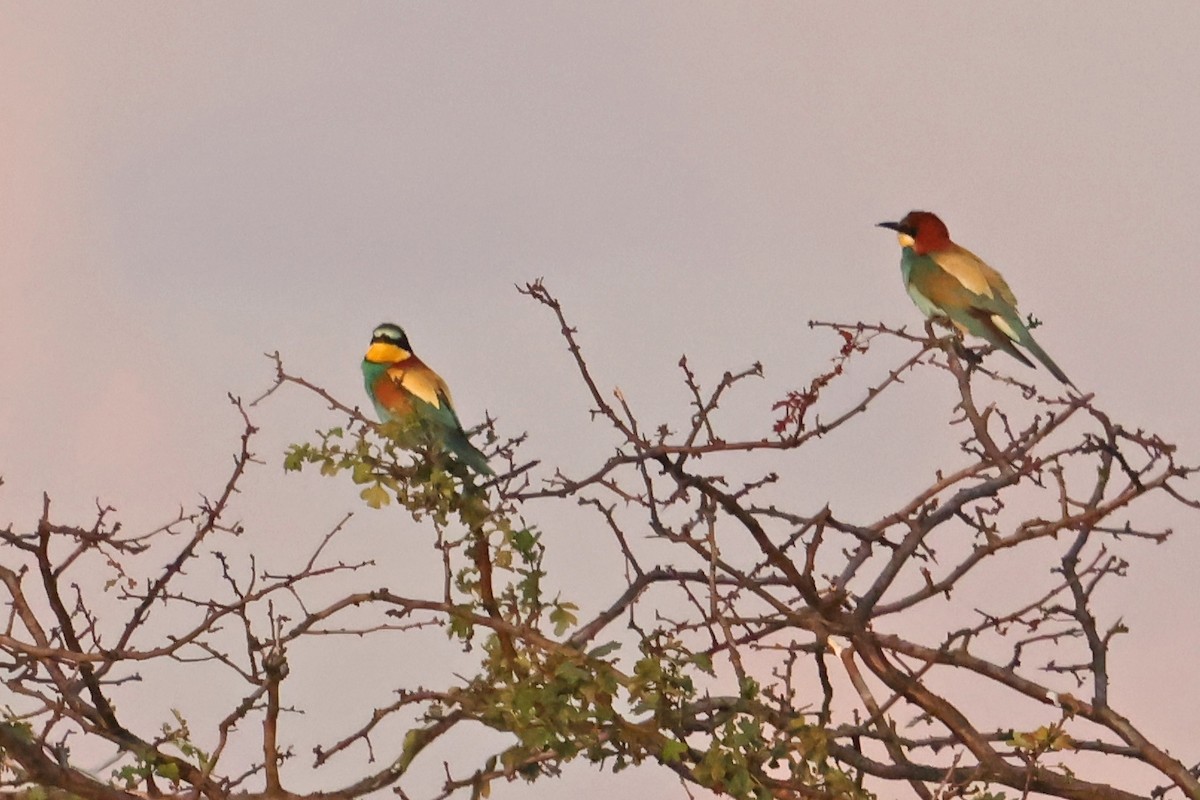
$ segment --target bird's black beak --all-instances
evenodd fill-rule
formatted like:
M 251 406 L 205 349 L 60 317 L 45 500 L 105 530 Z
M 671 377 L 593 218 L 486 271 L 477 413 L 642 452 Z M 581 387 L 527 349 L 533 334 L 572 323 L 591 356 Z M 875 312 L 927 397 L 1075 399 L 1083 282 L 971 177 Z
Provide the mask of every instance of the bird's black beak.
M 875 225 L 878 227 L 889 229 L 899 233 L 906 233 L 903 225 L 899 222 L 882 222 Z

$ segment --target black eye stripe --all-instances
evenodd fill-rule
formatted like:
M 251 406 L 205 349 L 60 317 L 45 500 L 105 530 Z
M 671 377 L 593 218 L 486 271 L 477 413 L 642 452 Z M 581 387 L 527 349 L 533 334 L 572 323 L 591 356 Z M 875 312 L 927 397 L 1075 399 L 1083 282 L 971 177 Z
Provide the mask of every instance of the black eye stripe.
M 407 350 L 411 349 L 406 334 L 403 329 L 396 325 L 392 324 L 382 324 L 372 331 L 371 343 L 382 343 L 392 345 Z

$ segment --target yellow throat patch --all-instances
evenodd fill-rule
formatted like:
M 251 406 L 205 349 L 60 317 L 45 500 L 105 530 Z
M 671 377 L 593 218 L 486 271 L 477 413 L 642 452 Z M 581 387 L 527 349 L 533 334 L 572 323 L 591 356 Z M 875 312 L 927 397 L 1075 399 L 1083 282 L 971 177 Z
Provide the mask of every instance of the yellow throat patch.
M 369 362 L 383 364 L 389 364 L 407 360 L 412 354 L 408 351 L 396 345 L 384 342 L 375 342 L 370 345 L 364 357 Z

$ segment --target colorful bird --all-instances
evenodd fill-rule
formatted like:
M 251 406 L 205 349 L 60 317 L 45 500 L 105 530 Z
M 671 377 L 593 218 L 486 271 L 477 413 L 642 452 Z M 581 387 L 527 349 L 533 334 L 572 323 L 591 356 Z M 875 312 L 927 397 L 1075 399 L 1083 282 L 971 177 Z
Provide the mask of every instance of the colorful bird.
M 451 452 L 477 473 L 488 475 L 494 474 L 487 464 L 485 456 L 470 443 L 454 410 L 449 389 L 443 379 L 413 353 L 404 330 L 399 325 L 384 323 L 374 329 L 371 341 L 362 363 L 365 387 L 382 421 L 410 421 L 422 423 L 443 448 Z
M 969 333 L 982 338 L 1030 367 L 1035 366 L 1013 343 L 1023 346 L 1060 381 L 1073 387 L 1073 383 L 1034 339 L 1017 308 L 1017 300 L 1002 276 L 974 254 L 953 242 L 944 223 L 935 214 L 924 211 L 910 211 L 900 222 L 884 222 L 877 225 L 897 232 L 902 249 L 901 270 L 906 290 L 919 309 L 929 318 L 947 318 L 964 335 Z

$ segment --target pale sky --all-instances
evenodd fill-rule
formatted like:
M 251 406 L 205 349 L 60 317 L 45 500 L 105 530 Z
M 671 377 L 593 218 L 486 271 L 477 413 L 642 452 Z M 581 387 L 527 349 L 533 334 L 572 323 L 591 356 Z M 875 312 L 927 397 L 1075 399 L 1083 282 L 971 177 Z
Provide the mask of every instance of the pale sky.
M 620 388 L 651 421 L 687 414 L 675 364 L 683 353 L 709 379 L 761 359 L 767 375 L 737 406 L 746 430 L 769 430 L 771 402 L 824 367 L 832 342 L 807 328 L 809 318 L 921 324 L 900 283 L 895 237 L 872 226 L 918 207 L 940 213 L 955 239 L 1003 271 L 1027 312 L 1045 321 L 1037 338 L 1076 383 L 1119 421 L 1152 430 L 1200 454 L 1194 301 L 1200 294 L 1199 3 L 910 3 L 851 7 L 816 3 L 680 3 L 6 4 L 0 14 L 0 309 L 0 523 L 31 528 L 45 490 L 68 521 L 85 521 L 97 498 L 116 507 L 130 529 L 152 525 L 222 485 L 240 426 L 224 395 L 257 396 L 272 376 L 263 352 L 279 349 L 289 367 L 351 403 L 363 403 L 358 364 L 374 324 L 401 322 L 417 351 L 450 382 L 465 423 L 493 414 L 506 434 L 530 431 L 526 457 L 580 469 L 608 453 L 613 437 L 588 421 L 586 400 L 551 318 L 512 287 L 541 276 L 566 305 L 601 381 Z M 1170 520 L 1183 526 L 1170 546 L 1138 548 L 1129 580 L 1109 591 L 1134 631 L 1116 650 L 1115 694 L 1148 730 L 1185 750 L 1193 741 L 1200 688 L 1176 667 L 1198 659 L 1194 520 Z M 282 447 L 336 421 L 312 398 L 293 391 L 257 410 L 263 460 L 242 513 L 276 549 L 314 538 L 352 507 L 354 491 L 312 475 L 279 477 Z M 823 465 L 795 464 L 816 495 L 860 501 L 864 453 L 880 434 L 894 439 L 893 455 L 871 459 L 876 486 L 902 492 L 913 459 L 929 470 L 953 442 L 926 443 L 919 427 L 878 431 L 866 425 Z M 947 387 L 912 382 L 904 396 L 914 420 L 949 416 Z M 394 547 L 400 519 L 359 514 L 362 541 Z M 637 775 L 638 787 L 674 785 L 661 771 Z M 567 554 L 556 556 L 566 576 L 591 574 Z

